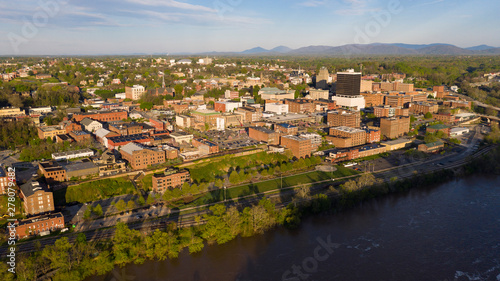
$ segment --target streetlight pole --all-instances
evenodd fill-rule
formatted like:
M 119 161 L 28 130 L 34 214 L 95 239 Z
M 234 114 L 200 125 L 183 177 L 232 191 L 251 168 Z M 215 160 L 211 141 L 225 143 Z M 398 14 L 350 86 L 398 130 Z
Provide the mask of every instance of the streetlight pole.
M 227 199 L 226 194 L 226 188 L 228 187 L 224 186 L 223 189 L 224 187 L 224 201 L 225 203 Z

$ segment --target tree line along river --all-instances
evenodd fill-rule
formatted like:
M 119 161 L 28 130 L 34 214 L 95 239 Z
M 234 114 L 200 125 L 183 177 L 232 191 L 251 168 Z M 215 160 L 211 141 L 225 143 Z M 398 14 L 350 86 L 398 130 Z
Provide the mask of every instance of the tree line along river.
M 128 265 L 122 268 L 118 267 L 106 275 L 91 277 L 87 281 L 116 280 L 239 280 L 243 281 L 272 280 L 455 280 L 500 280 L 500 177 L 473 176 L 430 187 L 414 189 L 405 193 L 393 194 L 366 202 L 352 209 L 336 214 L 327 214 L 306 218 L 298 229 L 292 230 L 281 227 L 253 237 L 239 238 L 222 245 L 208 245 L 199 253 L 190 255 L 187 251 L 182 252 L 177 259 L 162 261 L 148 261 L 140 265 Z

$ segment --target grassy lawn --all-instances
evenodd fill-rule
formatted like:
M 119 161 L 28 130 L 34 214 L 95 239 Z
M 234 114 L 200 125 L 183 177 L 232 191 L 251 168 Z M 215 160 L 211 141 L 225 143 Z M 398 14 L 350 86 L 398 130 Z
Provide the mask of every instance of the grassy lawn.
M 143 189 L 147 191 L 152 189 L 152 180 L 153 174 L 150 174 L 145 176 L 140 180 L 140 184 Z
M 115 196 L 134 193 L 135 189 L 133 185 L 127 177 L 118 178 L 106 179 L 83 183 L 82 184 L 68 187 L 66 190 L 58 190 L 62 193 L 65 193 L 66 202 L 78 202 L 82 203 L 87 202 L 108 198 Z M 57 200 L 61 200 L 59 192 L 57 195 Z
M 4 195 L 0 195 L 0 216 L 3 216 L 8 214 L 8 196 Z M 20 198 L 16 196 L 15 198 L 16 200 L 14 201 L 15 207 L 15 218 L 22 218 L 21 202 Z M 0 217 L 0 228 L 4 229 L 7 223 L 7 219 L 11 218 L 10 217 Z
M 337 166 L 337 171 L 330 173 L 319 171 L 315 171 L 283 178 L 283 186 L 284 188 L 301 184 L 306 184 L 321 181 L 328 180 L 332 178 L 339 178 L 359 174 L 359 172 L 345 167 Z M 241 197 L 274 190 L 279 190 L 281 187 L 281 179 L 279 178 L 274 179 L 262 182 L 234 187 L 226 190 L 227 199 L 237 199 Z M 198 206 L 212 202 L 224 200 L 224 189 L 209 192 L 190 203 L 182 206 L 182 208 Z

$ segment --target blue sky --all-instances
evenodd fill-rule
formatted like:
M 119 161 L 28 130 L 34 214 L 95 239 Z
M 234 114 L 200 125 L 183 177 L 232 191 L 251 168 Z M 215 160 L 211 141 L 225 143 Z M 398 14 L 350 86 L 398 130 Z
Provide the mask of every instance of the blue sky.
M 467 47 L 484 44 L 500 47 L 500 22 L 498 14 L 500 10 L 500 0 L 427 0 L 417 1 L 395 0 L 222 0 L 19 0 L 10 2 L 0 1 L 0 37 L 0 55 L 19 54 L 47 55 L 70 54 L 83 54 L 163 53 L 218 51 L 240 51 L 258 46 L 270 49 L 279 45 L 295 48 L 313 45 L 326 45 L 335 46 L 354 43 L 409 43 L 413 44 L 446 43 Z

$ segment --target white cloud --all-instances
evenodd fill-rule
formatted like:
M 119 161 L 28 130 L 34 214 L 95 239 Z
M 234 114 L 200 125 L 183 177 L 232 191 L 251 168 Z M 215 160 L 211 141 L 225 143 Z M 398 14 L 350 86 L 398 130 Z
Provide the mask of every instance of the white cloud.
M 312 7 L 317 7 L 326 5 L 328 1 L 326 0 L 309 0 L 298 4 L 299 6 Z
M 355 16 L 364 15 L 367 13 L 376 11 L 380 10 L 380 7 L 377 7 L 373 8 L 367 7 L 368 5 L 368 1 L 370 0 L 343 0 L 341 1 L 345 3 L 345 5 L 339 9 L 336 9 L 335 12 L 336 14 L 348 16 Z
M 194 14 L 178 12 L 161 12 L 146 10 L 142 10 L 140 11 L 124 11 L 122 12 L 145 15 L 153 17 L 160 21 L 169 22 L 187 23 L 194 24 L 212 24 L 216 23 L 226 25 L 233 24 L 253 26 L 257 24 L 266 24 L 271 23 L 268 19 L 256 18 L 237 16 L 227 16 L 221 17 L 214 13 Z
M 427 2 L 422 3 L 412 6 L 412 8 L 414 7 L 418 7 L 430 5 L 435 4 L 446 1 L 444 0 L 437 0 L 433 1 Z
M 158 6 L 169 7 L 187 10 L 196 11 L 212 12 L 216 12 L 216 10 L 205 6 L 199 5 L 195 5 L 183 2 L 171 0 L 124 0 L 127 2 L 132 3 L 149 6 Z

